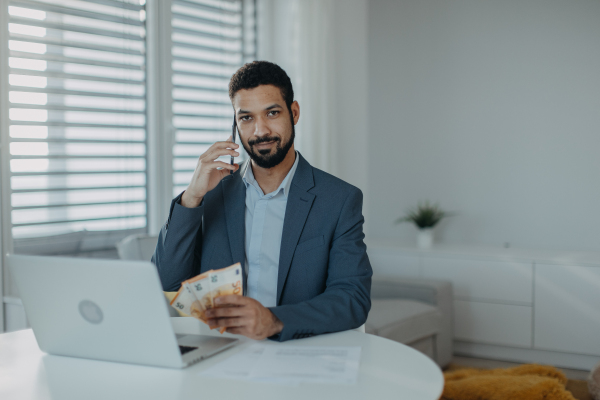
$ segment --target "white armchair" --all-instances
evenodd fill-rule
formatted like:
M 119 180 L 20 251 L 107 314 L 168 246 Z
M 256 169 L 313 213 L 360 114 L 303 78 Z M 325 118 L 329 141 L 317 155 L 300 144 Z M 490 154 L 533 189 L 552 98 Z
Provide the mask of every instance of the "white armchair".
M 154 236 L 141 234 L 134 234 L 126 237 L 116 244 L 116 246 L 120 259 L 127 260 L 137 260 L 150 261 L 156 247 L 158 236 Z
M 453 353 L 453 307 L 452 286 L 450 282 L 427 279 L 410 279 L 379 276 L 373 279 L 371 291 L 372 305 L 366 324 L 366 332 L 397 341 L 410 346 L 426 354 L 442 367 L 450 363 Z

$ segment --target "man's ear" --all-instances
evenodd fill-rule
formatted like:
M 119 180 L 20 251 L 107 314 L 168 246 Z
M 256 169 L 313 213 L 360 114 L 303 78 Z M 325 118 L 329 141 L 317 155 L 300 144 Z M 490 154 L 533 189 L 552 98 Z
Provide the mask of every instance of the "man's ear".
M 294 101 L 291 105 L 291 109 L 293 117 L 294 125 L 296 125 L 299 119 L 300 115 L 300 107 L 298 102 L 296 101 Z

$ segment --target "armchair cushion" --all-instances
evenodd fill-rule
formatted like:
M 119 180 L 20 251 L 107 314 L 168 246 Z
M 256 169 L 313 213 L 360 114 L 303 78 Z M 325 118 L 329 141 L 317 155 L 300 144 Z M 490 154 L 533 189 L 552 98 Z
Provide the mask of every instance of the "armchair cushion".
M 417 301 L 398 299 L 372 299 L 372 308 L 366 323 L 366 332 L 394 340 L 405 344 L 409 344 L 424 338 L 436 335 L 440 332 L 442 316 L 436 307 Z

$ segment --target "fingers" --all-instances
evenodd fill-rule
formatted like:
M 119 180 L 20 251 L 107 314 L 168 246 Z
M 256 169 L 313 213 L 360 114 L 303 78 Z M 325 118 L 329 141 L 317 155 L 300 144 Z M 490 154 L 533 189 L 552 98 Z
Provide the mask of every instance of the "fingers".
M 234 327 L 244 327 L 249 325 L 250 321 L 246 318 L 241 318 L 235 317 L 237 318 L 220 318 L 208 319 L 208 324 L 211 329 L 218 327 L 223 327 L 227 328 Z
M 210 146 L 200 157 L 200 159 L 209 159 L 214 160 L 218 157 L 228 155 L 236 157 L 240 154 L 235 150 L 239 148 L 239 145 L 231 141 L 232 137 L 230 136 L 227 141 L 217 142 Z
M 235 149 L 239 149 L 239 145 L 229 141 L 215 142 L 204 154 L 200 155 L 193 175 L 189 185 L 182 197 L 182 205 L 189 208 L 197 207 L 203 199 L 204 195 L 215 188 L 223 178 L 239 169 L 239 165 L 228 162 L 217 160 L 218 158 L 224 156 L 237 157 L 241 154 Z
M 235 305 L 239 306 L 248 305 L 254 302 L 255 300 L 248 297 L 236 295 L 226 295 L 224 296 L 219 296 L 214 299 L 215 304 L 219 306 L 228 305 Z
M 208 162 L 208 161 L 203 162 L 201 168 L 200 172 L 198 172 L 198 176 L 207 175 L 211 175 L 215 171 L 221 175 L 219 180 L 230 173 L 229 171 L 236 172 L 239 168 L 239 164 L 232 164 L 225 162 L 216 160 L 218 161 L 212 161 Z
M 233 149 L 227 148 L 218 148 L 214 149 L 210 148 L 207 151 L 200 156 L 200 160 L 215 160 L 220 157 L 229 155 L 230 156 L 237 157 L 241 154 L 239 152 Z
M 254 299 L 237 295 L 227 295 L 214 298 L 214 302 L 217 307 L 206 310 L 207 323 L 211 329 L 218 328 L 226 328 L 226 332 L 244 335 L 253 339 L 263 339 L 276 333 L 280 332 L 283 328 L 283 324 L 266 308 Z
M 226 331 L 228 333 L 242 335 L 246 333 L 246 331 L 244 328 L 234 327 L 232 328 L 227 328 Z
M 231 142 L 232 138 L 230 135 L 230 138 L 226 141 L 219 142 L 215 142 L 208 150 L 208 151 L 216 149 L 237 149 L 239 148 L 239 144 Z
M 234 172 L 239 168 L 239 164 L 232 164 L 221 161 L 213 161 L 210 169 L 221 168 L 234 171 Z
M 243 306 L 252 303 L 247 300 L 253 300 L 237 295 L 229 295 L 215 298 L 215 304 L 217 299 L 220 299 L 225 302 L 218 307 L 207 310 L 206 311 L 207 322 L 211 329 L 218 327 L 235 327 L 246 326 L 252 323 L 253 319 L 253 309 Z M 246 302 L 242 300 L 239 305 L 233 305 L 227 304 L 238 300 L 237 298 L 246 299 Z
M 214 318 L 235 317 L 240 317 L 248 315 L 248 311 L 246 308 L 238 306 L 233 306 L 229 307 L 225 307 L 213 308 L 205 311 L 207 318 Z

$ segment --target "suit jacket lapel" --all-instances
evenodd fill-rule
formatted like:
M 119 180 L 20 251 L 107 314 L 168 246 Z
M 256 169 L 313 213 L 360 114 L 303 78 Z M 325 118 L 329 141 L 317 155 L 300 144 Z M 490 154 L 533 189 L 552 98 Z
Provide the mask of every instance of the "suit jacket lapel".
M 300 159 L 289 191 L 283 227 L 281 243 L 278 274 L 277 297 L 277 305 L 279 305 L 283 288 L 285 284 L 290 267 L 292 258 L 296 247 L 314 200 L 315 195 L 307 191 L 314 186 L 314 182 L 312 168 L 308 162 L 298 153 Z
M 243 265 L 245 261 L 245 247 L 244 243 L 245 237 L 245 193 L 246 189 L 242 179 L 243 173 L 249 164 L 247 160 L 237 172 L 230 176 L 225 177 L 222 181 L 223 195 L 225 208 L 224 210 L 231 253 L 233 258 L 234 263 L 239 262 Z

